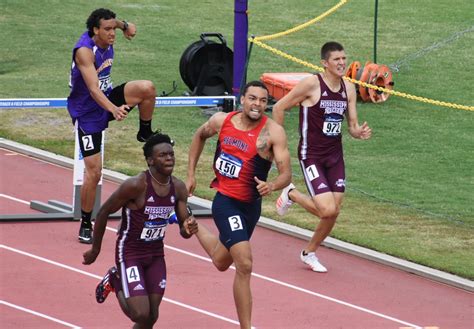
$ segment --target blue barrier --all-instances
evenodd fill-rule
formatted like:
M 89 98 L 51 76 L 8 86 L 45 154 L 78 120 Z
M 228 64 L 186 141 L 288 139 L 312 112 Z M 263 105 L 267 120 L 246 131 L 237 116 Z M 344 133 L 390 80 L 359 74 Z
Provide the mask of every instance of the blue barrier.
M 156 97 L 155 107 L 190 107 L 194 106 L 203 107 L 214 107 L 223 105 L 225 99 L 230 99 L 235 104 L 235 96 L 199 96 L 197 97 Z M 31 99 L 0 99 L 0 109 L 31 108 L 67 108 L 67 98 L 33 98 Z

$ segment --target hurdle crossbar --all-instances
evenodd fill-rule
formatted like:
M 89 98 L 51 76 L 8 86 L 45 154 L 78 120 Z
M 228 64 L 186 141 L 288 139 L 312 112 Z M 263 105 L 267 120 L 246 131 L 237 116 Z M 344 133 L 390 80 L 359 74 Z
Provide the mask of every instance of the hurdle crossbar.
M 200 107 L 216 107 L 225 105 L 226 100 L 233 102 L 235 105 L 235 96 L 185 96 L 181 97 L 156 97 L 155 107 L 191 107 L 195 106 Z M 67 108 L 67 98 L 5 98 L 0 100 L 0 109 L 36 108 Z

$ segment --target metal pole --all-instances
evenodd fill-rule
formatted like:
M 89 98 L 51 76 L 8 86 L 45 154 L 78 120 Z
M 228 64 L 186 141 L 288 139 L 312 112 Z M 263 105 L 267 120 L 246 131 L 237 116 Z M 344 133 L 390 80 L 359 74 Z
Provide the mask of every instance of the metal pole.
M 246 62 L 247 52 L 248 19 L 247 12 L 248 4 L 248 0 L 235 0 L 234 5 L 234 42 L 233 65 L 233 85 L 232 89 L 233 95 L 237 96 L 240 91 L 240 86 L 242 79 L 244 67 Z
M 377 63 L 377 26 L 378 8 L 378 0 L 375 0 L 375 4 L 374 23 L 374 57 L 373 62 L 376 63 Z
M 253 42 L 250 42 L 250 43 L 245 64 L 244 68 L 240 85 L 239 94 L 237 98 L 237 103 L 240 104 L 240 97 L 242 94 L 242 93 L 244 86 L 247 82 L 247 74 L 248 66 L 250 59 L 251 53 L 253 46 Z M 254 34 L 253 36 L 252 34 L 252 41 L 255 37 Z

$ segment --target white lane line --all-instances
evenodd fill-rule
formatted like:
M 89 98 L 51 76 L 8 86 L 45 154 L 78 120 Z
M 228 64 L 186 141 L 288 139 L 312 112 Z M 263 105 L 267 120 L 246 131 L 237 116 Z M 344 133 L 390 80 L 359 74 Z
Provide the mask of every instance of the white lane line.
M 99 280 L 103 278 L 102 277 L 73 267 L 44 258 L 12 247 L 7 246 L 2 244 L 0 247 L 8 250 L 14 252 L 45 262 L 49 264 L 53 265 L 76 272 Z M 239 322 L 225 317 L 205 310 L 164 297 L 163 300 L 165 301 L 203 314 L 209 316 L 237 325 L 239 325 Z
M 262 275 L 252 272 L 252 276 L 257 277 L 263 280 L 267 281 L 301 292 L 314 296 L 348 307 L 373 315 L 379 317 L 405 325 L 413 327 L 415 329 L 422 329 L 422 326 L 417 325 L 380 313 L 372 310 L 349 303 L 335 298 L 331 297 L 306 289 L 275 279 Z M 199 255 L 183 250 L 165 244 L 165 248 L 193 257 L 197 258 L 204 261 L 211 262 L 213 261 L 210 258 Z M 112 231 L 115 232 L 118 230 L 108 227 L 106 228 Z M 235 270 L 234 266 L 229 267 Z
M 30 202 L 20 199 L 7 195 L 3 194 L 0 193 L 0 197 L 6 198 L 11 200 L 14 201 L 25 204 L 30 205 Z
M 253 272 L 252 275 L 261 279 L 267 281 L 295 290 L 311 295 L 345 306 L 379 317 L 408 326 L 410 326 L 416 329 L 421 329 L 422 327 L 381 313 L 359 306 L 350 303 L 328 296 L 305 289 L 285 282 L 281 281 L 262 275 Z M 212 262 L 212 260 L 207 257 L 205 257 L 177 248 L 170 246 L 165 244 L 165 248 L 208 262 Z M 10 197 L 0 194 L 2 196 L 13 199 L 17 199 L 14 201 L 25 202 L 26 201 Z M 118 229 L 107 227 L 107 229 L 116 233 Z M 233 320 L 227 319 L 226 321 L 239 324 Z M 171 303 L 174 303 L 174 301 L 169 300 L 165 297 L 164 299 Z M 82 274 L 91 275 L 90 273 L 82 271 Z M 81 271 L 77 269 L 69 268 L 68 269 L 76 271 Z M 199 312 L 203 313 L 208 311 L 200 310 Z M 98 276 L 93 276 L 99 279 L 102 278 Z M 212 315 L 216 317 L 221 317 L 218 315 Z M 235 270 L 234 266 L 229 267 Z M 61 266 L 56 264 L 54 265 Z
M 82 327 L 63 321 L 58 319 L 39 312 L 28 309 L 15 304 L 13 304 L 3 300 L 0 300 L 0 304 L 2 304 L 21 311 L 32 314 L 39 317 L 58 323 L 64 325 L 64 326 L 76 329 L 80 328 Z

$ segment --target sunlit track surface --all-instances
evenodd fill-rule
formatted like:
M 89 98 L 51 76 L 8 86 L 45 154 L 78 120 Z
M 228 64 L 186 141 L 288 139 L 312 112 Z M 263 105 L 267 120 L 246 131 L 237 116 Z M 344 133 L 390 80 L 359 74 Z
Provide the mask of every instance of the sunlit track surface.
M 472 309 L 473 297 L 471 293 L 323 247 L 319 255 L 330 271 L 326 274 L 317 274 L 307 269 L 298 259 L 298 251 L 304 243 L 298 239 L 257 227 L 252 243 L 254 262 L 252 283 L 253 299 L 253 325 L 257 328 L 391 328 L 411 327 L 472 328 Z M 109 221 L 101 254 L 92 266 L 81 265 L 82 254 L 88 246 L 77 243 L 78 222 L 0 223 L 1 290 L 0 321 L 2 328 L 34 327 L 39 328 L 129 328 L 132 324 L 121 312 L 113 295 L 102 305 L 95 303 L 94 290 L 98 280 L 112 264 L 117 221 Z M 214 269 L 196 239 L 185 240 L 180 237 L 176 227 L 172 226 L 166 236 L 166 260 L 168 268 L 168 285 L 156 328 L 238 328 L 232 294 L 233 269 L 223 273 Z M 0 148 L 0 213 L 33 213 L 28 204 L 32 199 L 46 202 L 51 199 L 70 203 L 72 199 L 72 170 L 61 167 Z M 105 181 L 103 188 L 104 200 L 118 185 Z M 207 226 L 215 231 L 211 219 L 199 219 Z

